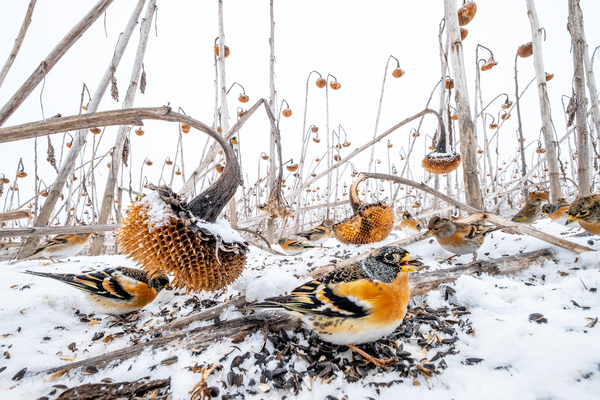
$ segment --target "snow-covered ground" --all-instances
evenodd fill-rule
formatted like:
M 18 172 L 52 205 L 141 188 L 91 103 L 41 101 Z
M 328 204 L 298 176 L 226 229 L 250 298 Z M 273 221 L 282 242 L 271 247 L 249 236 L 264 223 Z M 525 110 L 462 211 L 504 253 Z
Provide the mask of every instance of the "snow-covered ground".
M 250 300 L 283 294 L 304 282 L 308 271 L 333 259 L 363 253 L 376 245 L 346 246 L 331 238 L 325 245 L 332 248 L 311 250 L 300 257 L 274 256 L 252 247 L 245 272 L 227 291 L 189 295 L 175 291 L 162 291 L 154 302 L 141 310 L 135 324 L 112 326 L 116 320 L 103 314 L 96 314 L 82 292 L 60 282 L 20 273 L 25 270 L 74 273 L 112 266 L 135 266 L 123 256 L 77 257 L 58 265 L 36 260 L 14 264 L 0 263 L 3 278 L 0 283 L 0 399 L 57 397 L 64 389 L 109 378 L 115 382 L 132 381 L 148 376 L 152 379 L 171 378 L 172 399 L 190 399 L 189 392 L 201 378 L 186 367 L 218 362 L 225 354 L 233 352 L 223 364 L 224 374 L 218 383 L 219 372 L 209 376 L 208 385 L 220 387 L 220 398 L 227 394 L 243 393 L 245 399 L 276 398 L 324 399 L 329 395 L 338 399 L 397 398 L 442 399 L 590 399 L 600 397 L 600 324 L 594 324 L 600 313 L 600 255 L 594 251 L 579 255 L 554 247 L 559 263 L 532 267 L 514 276 L 463 276 L 452 286 L 457 292 L 447 301 L 439 290 L 411 301 L 412 308 L 424 303 L 430 308 L 465 306 L 471 313 L 463 316 L 474 330 L 456 330 L 455 353 L 443 357 L 446 368 L 438 368 L 433 376 L 400 377 L 399 373 L 371 370 L 362 380 L 349 384 L 341 372 L 326 384 L 318 377 L 311 381 L 311 391 L 303 382 L 296 398 L 290 391 L 273 387 L 267 394 L 259 390 L 260 370 L 254 365 L 255 356 L 244 360 L 239 371 L 244 371 L 244 385 L 224 387 L 233 357 L 260 349 L 265 337 L 259 332 L 234 345 L 229 339 L 217 342 L 199 354 L 184 346 L 146 353 L 88 376 L 74 370 L 53 381 L 39 372 L 129 346 L 136 340 L 144 341 L 150 338 L 144 333 L 168 320 L 185 316 L 205 305 L 219 303 L 243 293 Z M 478 253 L 481 260 L 552 247 L 536 239 L 494 232 Z M 438 261 L 451 255 L 434 242 L 428 240 L 406 247 L 411 253 L 419 255 L 431 269 L 448 267 Z M 437 352 L 447 350 L 450 345 L 438 343 L 430 351 L 419 346 L 414 338 L 399 339 L 417 362 L 432 358 Z M 575 232 L 544 219 L 535 225 L 539 229 L 566 238 Z M 592 236 L 568 240 L 600 250 L 598 238 Z M 242 316 L 239 311 L 229 310 L 219 317 L 222 321 Z M 531 313 L 542 313 L 547 323 L 529 322 Z M 402 238 L 404 234 L 398 231 L 376 246 Z M 305 361 L 294 359 L 295 370 L 306 369 Z M 454 260 L 454 264 L 470 262 L 472 256 L 466 255 Z M 177 355 L 177 363 L 164 366 L 161 361 Z M 21 380 L 12 380 L 24 367 L 28 369 Z M 367 384 L 397 381 L 389 387 Z M 265 347 L 271 354 L 276 351 L 268 340 Z M 476 358 L 483 360 L 477 363 L 465 361 Z M 348 350 L 342 357 L 353 358 Z

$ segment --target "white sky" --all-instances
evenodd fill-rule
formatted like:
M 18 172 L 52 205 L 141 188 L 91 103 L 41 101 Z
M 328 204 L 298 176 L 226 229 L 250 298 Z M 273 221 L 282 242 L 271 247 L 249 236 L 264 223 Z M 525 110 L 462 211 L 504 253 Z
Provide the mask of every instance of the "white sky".
M 342 124 L 353 146 L 343 149 L 342 155 L 365 143 L 373 134 L 386 61 L 391 54 L 397 57 L 406 73 L 401 79 L 387 78 L 378 133 L 423 109 L 439 77 L 438 25 L 443 17 L 443 1 L 381 1 L 359 2 L 337 1 L 307 1 L 296 3 L 275 1 L 276 87 L 280 103 L 285 98 L 293 111 L 293 117 L 281 120 L 284 160 L 299 160 L 306 81 L 309 71 L 335 75 L 343 87 L 338 91 L 329 91 L 330 129 L 335 130 Z M 137 93 L 135 107 L 171 105 L 208 124 L 212 124 L 214 99 L 213 41 L 218 35 L 216 1 L 162 1 L 158 0 L 158 38 L 153 25 L 145 62 L 148 84 L 145 96 Z M 81 38 L 46 77 L 42 99 L 46 119 L 60 112 L 64 116 L 77 114 L 83 82 L 93 93 L 111 58 L 119 33 L 123 30 L 136 1 L 114 1 L 106 15 L 107 38 L 101 17 Z M 493 50 L 499 65 L 482 74 L 483 104 L 505 91 L 514 100 L 514 56 L 518 47 L 532 39 L 524 1 L 479 1 L 476 17 L 467 27 L 469 35 L 464 42 L 470 101 L 474 103 L 475 46 L 481 44 Z M 225 35 L 232 54 L 226 61 L 228 87 L 235 81 L 243 85 L 251 99 L 243 108 L 248 108 L 260 98 L 269 96 L 269 2 L 226 0 L 225 5 Z M 23 46 L 0 92 L 0 104 L 4 105 L 40 62 L 96 2 L 92 1 L 39 0 Z M 567 1 L 537 0 L 538 16 L 548 35 L 543 48 L 546 71 L 556 75 L 548 87 L 558 137 L 566 130 L 560 99 L 562 95 L 570 95 L 573 66 L 567 22 Z M 144 137 L 132 136 L 133 170 L 133 189 L 139 186 L 139 167 L 148 156 L 155 164 L 144 169 L 150 181 L 156 183 L 165 157 L 174 158 L 178 131 L 176 124 L 147 122 Z M 268 150 L 268 128 L 264 111 L 260 111 L 242 128 L 241 137 L 244 171 L 254 183 L 260 153 Z M 0 170 L 13 180 L 17 162 L 22 157 L 29 176 L 19 181 L 22 202 L 30 196 L 34 184 L 33 139 L 0 145 Z M 9 55 L 29 1 L 4 3 L 0 19 L 0 63 Z M 313 74 L 309 88 L 307 124 L 320 126 L 321 144 L 310 144 L 309 157 L 325 153 L 325 90 L 316 89 Z M 528 144 L 538 138 L 540 126 L 537 93 L 533 84 L 522 100 L 524 134 Z M 41 84 L 4 126 L 14 125 L 43 119 L 40 104 Z M 591 23 L 593 15 L 600 15 L 600 3 L 593 0 L 581 0 L 590 55 L 600 40 L 600 26 Z M 186 175 L 196 167 L 205 141 L 205 134 L 193 131 L 184 136 Z M 117 73 L 121 102 L 125 95 L 139 35 L 137 28 Z M 515 155 L 516 147 L 516 110 L 501 131 L 501 161 Z M 407 147 L 409 132 L 415 122 L 392 134 L 391 161 L 401 170 L 398 152 L 401 146 Z M 40 176 L 49 185 L 56 175 L 45 159 L 46 139 L 42 137 L 38 146 L 40 150 Z M 521 90 L 534 77 L 532 58 L 519 60 Z M 435 119 L 428 116 L 418 146 L 421 155 L 429 144 L 424 138 L 435 131 Z M 106 129 L 98 154 L 104 154 L 113 144 L 117 127 Z M 107 93 L 99 109 L 104 110 L 121 108 Z M 367 170 L 369 152 L 353 161 L 358 171 Z M 386 140 L 375 150 L 387 172 Z M 230 113 L 241 105 L 237 100 L 239 89 L 235 87 L 229 97 Z M 424 178 L 419 157 L 412 169 L 415 180 Z M 95 176 L 99 183 L 106 179 L 106 158 Z M 59 157 L 63 134 L 50 136 Z M 490 108 L 495 116 L 502 99 Z M 431 105 L 436 110 L 439 102 L 436 93 Z M 535 154 L 533 144 L 527 154 L 530 161 Z M 182 186 L 181 179 L 174 184 L 175 191 Z M 92 134 L 86 154 L 91 154 Z M 480 52 L 480 58 L 488 58 L 486 52 Z M 3 207 L 8 189 L 0 201 Z M 350 176 L 341 179 L 350 185 Z M 391 60 L 389 73 L 396 64 Z

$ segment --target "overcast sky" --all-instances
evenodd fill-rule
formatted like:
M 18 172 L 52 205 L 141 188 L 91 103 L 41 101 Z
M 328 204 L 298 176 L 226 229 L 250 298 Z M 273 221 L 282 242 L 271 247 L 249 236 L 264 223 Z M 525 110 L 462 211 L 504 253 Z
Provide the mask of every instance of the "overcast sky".
M 385 65 L 390 55 L 397 57 L 406 73 L 400 80 L 387 76 L 378 132 L 382 132 L 402 120 L 422 110 L 440 77 L 438 30 L 444 13 L 442 1 L 331 1 L 275 2 L 276 89 L 279 101 L 286 100 L 293 112 L 292 118 L 282 118 L 280 125 L 283 141 L 284 160 L 299 157 L 307 76 L 312 71 L 334 75 L 343 86 L 339 91 L 329 90 L 329 130 L 343 126 L 351 146 L 342 150 L 343 156 L 373 137 Z M 168 104 L 207 124 L 212 125 L 214 102 L 214 63 L 212 47 L 217 34 L 217 1 L 159 1 L 156 27 L 154 21 L 144 64 L 148 83 L 145 95 L 137 94 L 135 106 L 159 106 Z M 41 84 L 4 126 L 42 120 L 42 114 L 47 118 L 59 113 L 64 116 L 77 114 L 83 83 L 93 93 L 110 60 L 119 34 L 123 30 L 136 2 L 122 0 L 113 2 L 106 14 L 106 34 L 103 17 L 99 19 L 69 51 L 46 77 L 43 90 Z M 492 50 L 499 65 L 481 75 L 484 105 L 504 91 L 514 101 L 514 61 L 517 48 L 532 39 L 524 0 L 494 1 L 480 0 L 476 17 L 467 27 L 469 34 L 464 43 L 470 101 L 474 103 L 475 49 L 478 43 Z M 240 106 L 247 109 L 260 98 L 269 96 L 269 1 L 226 0 L 224 16 L 226 43 L 232 51 L 226 66 L 228 87 L 235 81 L 244 86 L 250 102 L 243 105 L 236 100 L 240 90 L 233 88 L 228 100 L 231 114 Z M 0 92 L 0 104 L 6 102 L 61 39 L 94 5 L 96 1 L 38 0 L 32 22 L 20 52 Z M 567 23 L 567 1 L 537 0 L 538 17 L 547 34 L 543 46 L 545 70 L 556 75 L 548 85 L 554 124 L 559 137 L 565 133 L 565 120 L 562 112 L 561 95 L 570 95 L 573 67 Z M 150 181 L 156 183 L 165 157 L 174 158 L 178 132 L 176 124 L 147 122 L 144 137 L 132 136 L 133 169 L 132 176 L 134 189 L 139 185 L 139 168 L 146 156 L 155 162 L 144 170 Z M 268 150 L 268 128 L 264 111 L 259 111 L 241 130 L 244 171 L 254 183 L 260 153 Z M 22 202 L 34 186 L 33 139 L 0 145 L 0 171 L 13 180 L 18 160 L 22 157 L 29 176 L 19 181 Z M 0 16 L 0 62 L 4 62 L 11 49 L 24 17 L 28 1 L 4 2 Z M 523 98 L 524 134 L 528 144 L 540 137 L 540 121 L 536 89 L 533 84 Z M 317 124 L 321 136 L 325 134 L 325 90 L 316 88 L 313 74 L 309 86 L 307 125 Z M 581 0 L 590 54 L 600 43 L 600 28 L 593 17 L 600 14 L 600 1 Z M 206 135 L 193 131 L 184 137 L 185 166 L 187 175 L 198 165 Z M 126 92 L 139 35 L 137 29 L 116 74 L 122 102 Z M 516 147 L 516 111 L 501 131 L 501 161 L 514 156 Z M 409 132 L 417 123 L 406 126 L 392 135 L 391 162 L 401 169 L 398 152 L 408 144 Z M 45 160 L 46 137 L 39 140 L 40 175 L 48 185 L 56 175 Z M 519 84 L 522 89 L 534 76 L 532 58 L 518 60 Z M 421 156 L 430 142 L 424 138 L 435 131 L 435 118 L 426 117 L 420 141 L 416 144 Z M 111 127 L 104 133 L 98 154 L 103 154 L 113 145 L 117 127 Z M 384 162 L 379 166 L 387 172 L 387 146 L 386 140 L 376 148 L 376 156 Z M 319 144 L 311 143 L 310 158 L 325 153 L 325 137 Z M 122 106 L 106 94 L 100 110 L 118 109 Z M 368 153 L 354 161 L 358 171 L 367 170 Z M 50 136 L 59 158 L 63 134 Z M 96 181 L 103 182 L 107 176 L 106 159 L 98 170 Z M 418 162 L 412 167 L 413 179 L 420 180 L 425 176 Z M 502 101 L 498 100 L 489 110 L 496 116 Z M 436 92 L 431 106 L 437 109 L 439 101 Z M 531 145 L 527 159 L 536 158 Z M 91 155 L 92 135 L 85 156 Z M 173 185 L 176 191 L 184 183 L 180 180 Z M 4 207 L 7 188 L 0 202 Z M 480 59 L 490 56 L 480 50 Z M 350 176 L 341 178 L 350 185 Z M 395 66 L 395 61 L 391 61 L 389 73 Z

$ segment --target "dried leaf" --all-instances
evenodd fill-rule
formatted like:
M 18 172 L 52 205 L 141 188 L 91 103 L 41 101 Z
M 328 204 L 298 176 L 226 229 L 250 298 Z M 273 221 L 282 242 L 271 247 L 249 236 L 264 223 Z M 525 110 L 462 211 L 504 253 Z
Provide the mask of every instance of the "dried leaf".
M 117 81 L 115 76 L 113 75 L 111 78 L 111 96 L 114 100 L 118 102 L 120 100 L 118 99 L 119 95 L 117 85 Z
M 142 65 L 142 72 L 140 82 L 140 92 L 143 94 L 145 94 L 146 84 L 147 83 L 146 79 L 146 75 L 143 63 Z
M 55 155 L 55 150 L 51 142 L 50 137 L 51 136 L 47 136 L 48 140 L 47 159 L 47 160 L 53 167 L 56 171 L 57 173 L 59 172 L 57 166 Z M 1 195 L 1 190 L 0 192 L 0 197 Z

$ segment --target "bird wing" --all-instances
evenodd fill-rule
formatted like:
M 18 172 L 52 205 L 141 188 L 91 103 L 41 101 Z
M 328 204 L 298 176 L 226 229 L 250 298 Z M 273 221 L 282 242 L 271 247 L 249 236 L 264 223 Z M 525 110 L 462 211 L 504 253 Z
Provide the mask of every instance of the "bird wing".
M 113 275 L 118 270 L 110 268 L 106 270 L 91 272 L 92 273 L 78 275 L 72 274 L 42 273 L 41 272 L 25 271 L 30 274 L 55 279 L 68 284 L 78 289 L 88 293 L 114 299 L 123 300 L 127 300 L 132 297 L 120 284 L 117 276 Z
M 376 286 L 374 282 L 370 281 L 359 266 L 348 266 L 351 268 L 341 268 L 321 278 L 308 282 L 292 291 L 290 295 L 265 299 L 264 303 L 255 304 L 254 308 L 277 308 L 304 314 L 317 314 L 331 317 L 352 318 L 360 318 L 368 315 L 370 307 L 362 298 L 356 298 L 339 294 L 347 285 Z

